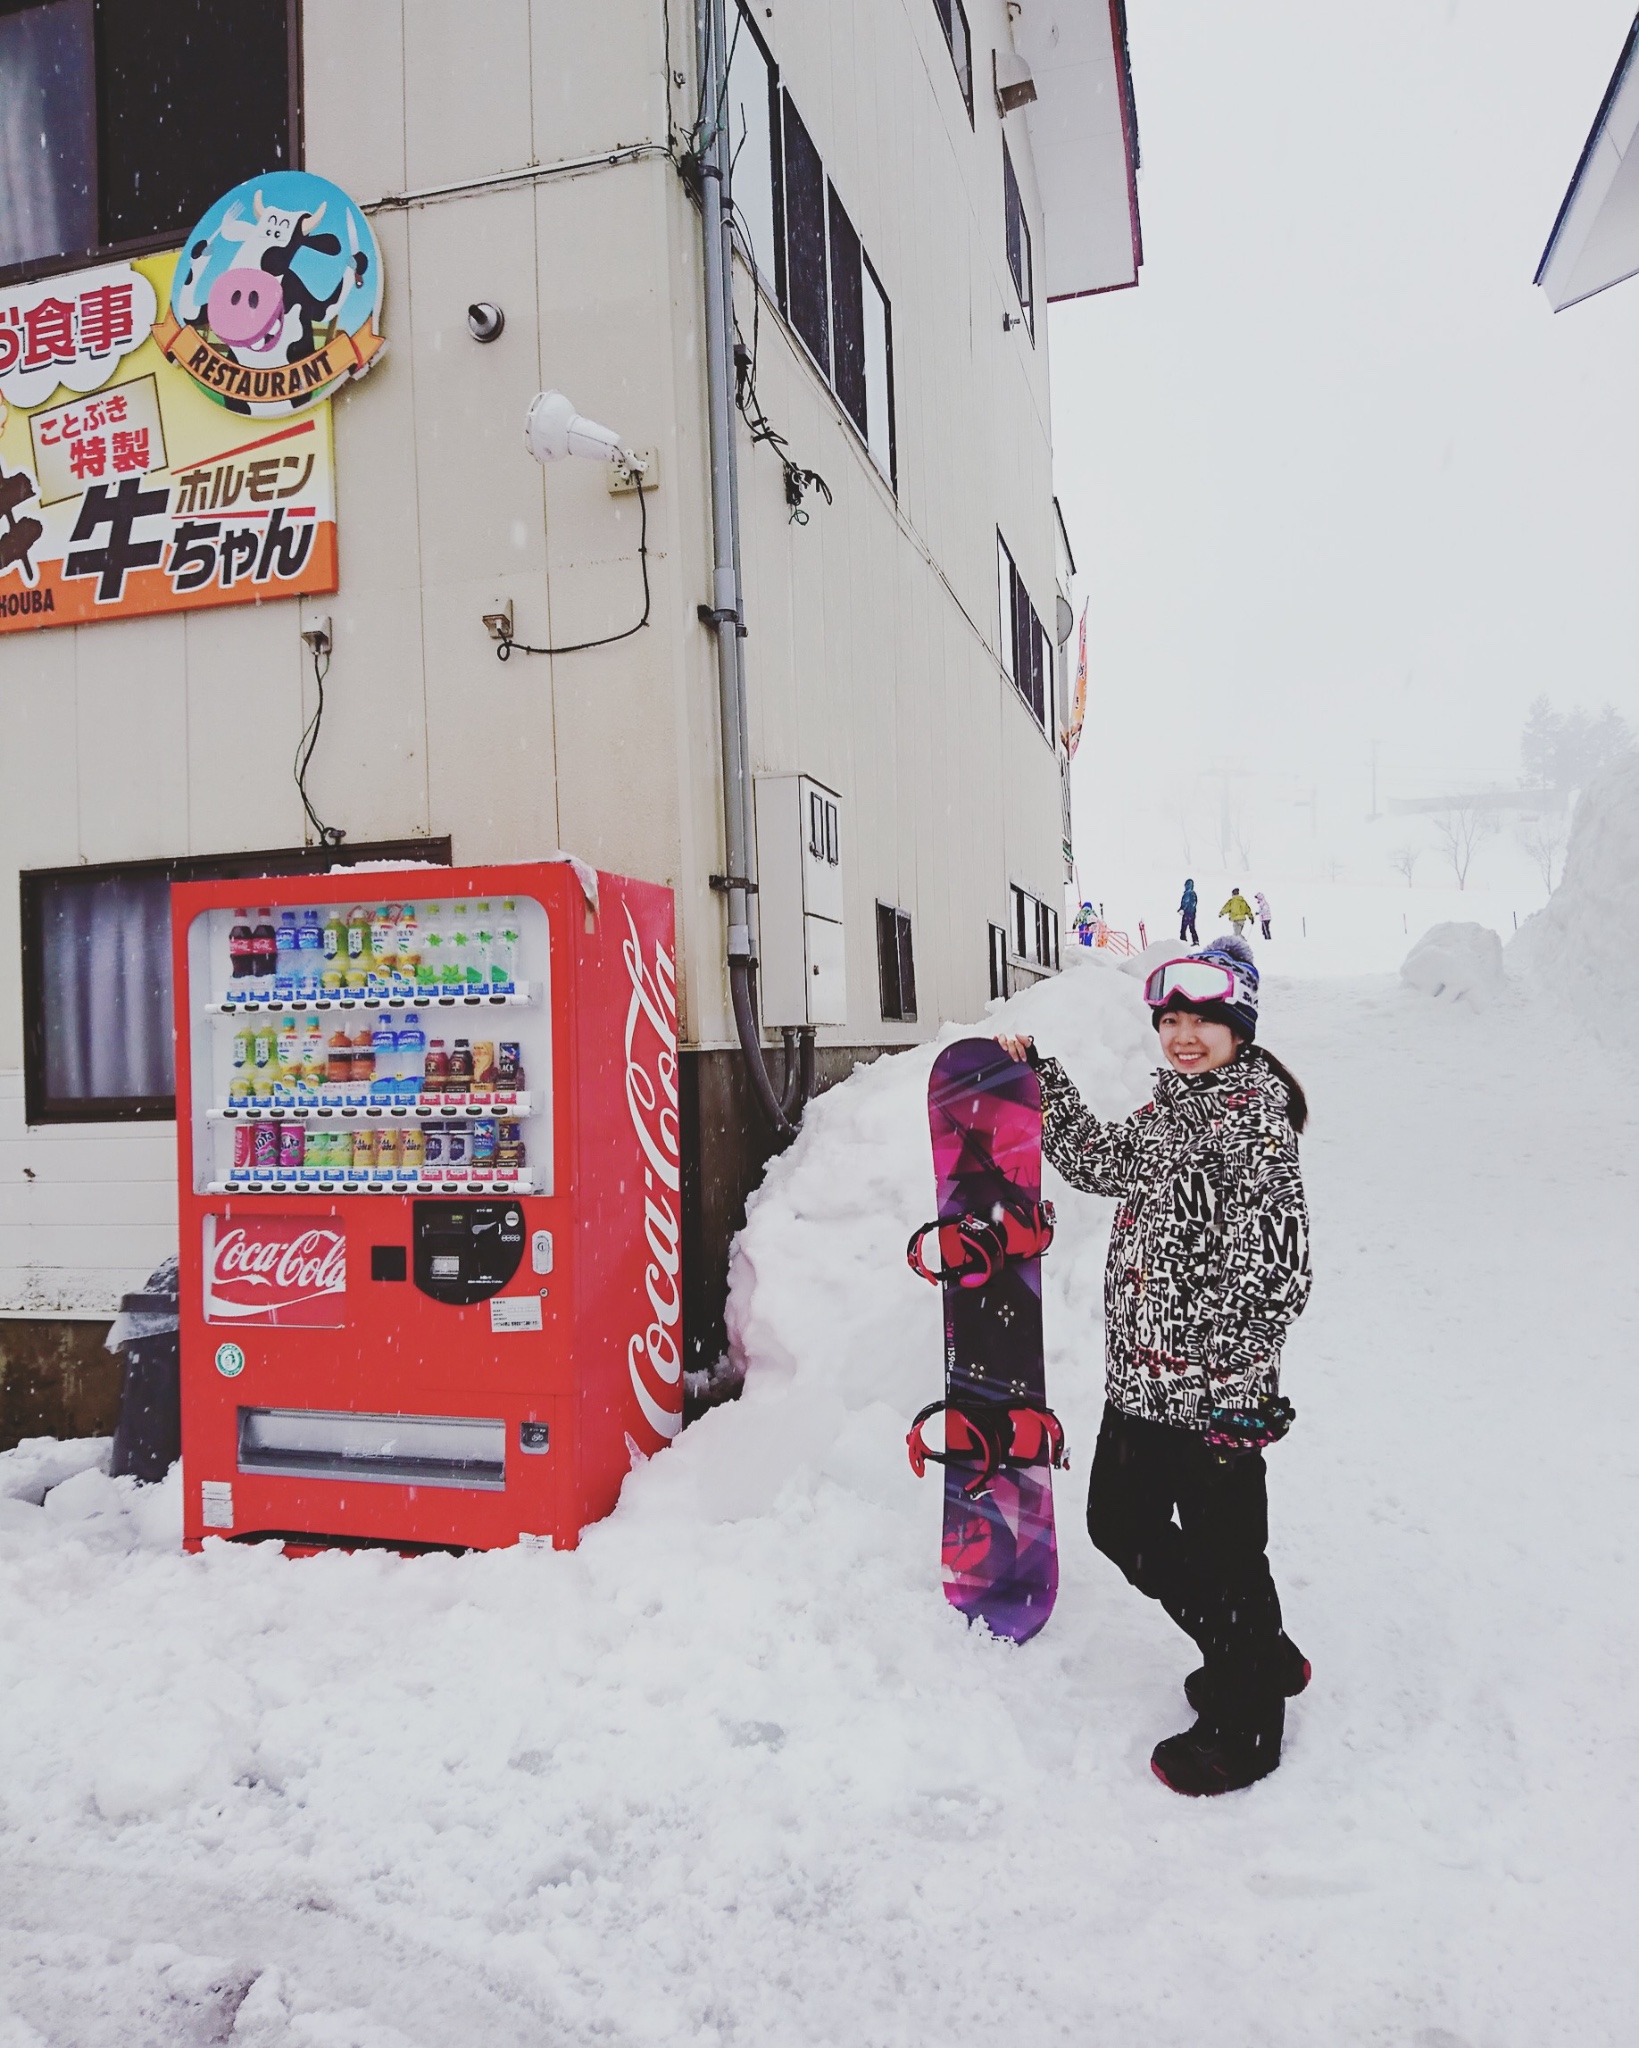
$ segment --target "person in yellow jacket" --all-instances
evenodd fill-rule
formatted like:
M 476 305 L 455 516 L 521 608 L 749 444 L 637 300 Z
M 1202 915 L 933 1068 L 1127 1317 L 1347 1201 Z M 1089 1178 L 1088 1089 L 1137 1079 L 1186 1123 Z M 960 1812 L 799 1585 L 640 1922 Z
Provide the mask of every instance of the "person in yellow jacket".
M 1252 918 L 1254 913 L 1251 905 L 1241 893 L 1238 883 L 1233 889 L 1229 898 L 1219 912 L 1220 918 L 1227 918 L 1231 921 L 1235 935 L 1239 937 L 1243 932 L 1245 926 Z

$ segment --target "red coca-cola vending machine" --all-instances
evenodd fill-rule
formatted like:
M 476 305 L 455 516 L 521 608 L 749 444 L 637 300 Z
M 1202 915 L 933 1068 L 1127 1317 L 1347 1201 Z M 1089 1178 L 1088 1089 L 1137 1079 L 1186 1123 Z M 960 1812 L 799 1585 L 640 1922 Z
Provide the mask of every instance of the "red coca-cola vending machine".
M 681 1356 L 677 1020 L 672 898 L 668 889 L 560 861 L 490 868 L 354 870 L 317 879 L 177 884 L 172 893 L 177 1034 L 184 1539 L 279 1537 L 292 1549 L 339 1541 L 495 1547 L 537 1537 L 565 1547 L 612 1508 L 633 1461 L 664 1446 L 681 1424 Z

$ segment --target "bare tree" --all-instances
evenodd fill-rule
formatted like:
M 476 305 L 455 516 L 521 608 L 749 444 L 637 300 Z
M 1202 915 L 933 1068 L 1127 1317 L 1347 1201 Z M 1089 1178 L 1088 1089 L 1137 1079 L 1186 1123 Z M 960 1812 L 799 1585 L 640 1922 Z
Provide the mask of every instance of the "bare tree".
M 1450 864 L 1460 890 L 1466 890 L 1466 880 L 1476 848 L 1498 830 L 1496 815 L 1470 800 L 1434 815 L 1433 823 L 1442 848 Z
M 1421 849 L 1407 843 L 1396 848 L 1389 856 L 1389 864 L 1398 872 L 1404 875 L 1409 889 L 1412 885 L 1415 867 L 1421 857 Z
M 1518 842 L 1537 867 L 1546 890 L 1553 891 L 1555 867 L 1567 843 L 1568 829 L 1564 817 L 1540 815 L 1523 819 L 1517 827 Z

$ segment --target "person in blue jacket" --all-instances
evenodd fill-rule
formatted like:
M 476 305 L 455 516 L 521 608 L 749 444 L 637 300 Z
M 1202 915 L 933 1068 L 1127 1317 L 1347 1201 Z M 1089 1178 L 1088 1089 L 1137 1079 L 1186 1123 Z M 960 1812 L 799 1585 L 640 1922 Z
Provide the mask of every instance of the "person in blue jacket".
M 1186 878 L 1179 908 L 1181 917 L 1180 940 L 1199 944 L 1196 922 L 1198 898 L 1193 878 Z

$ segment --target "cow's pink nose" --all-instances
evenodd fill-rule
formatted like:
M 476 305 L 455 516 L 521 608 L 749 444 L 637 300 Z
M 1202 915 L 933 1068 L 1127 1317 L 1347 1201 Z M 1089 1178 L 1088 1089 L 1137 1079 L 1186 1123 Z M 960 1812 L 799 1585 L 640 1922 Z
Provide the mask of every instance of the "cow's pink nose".
M 229 346 L 253 346 L 277 327 L 283 315 L 283 300 L 279 280 L 258 269 L 235 269 L 224 274 L 210 290 L 207 309 L 210 327 Z

